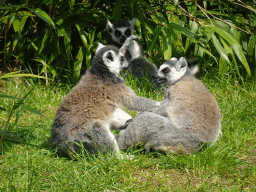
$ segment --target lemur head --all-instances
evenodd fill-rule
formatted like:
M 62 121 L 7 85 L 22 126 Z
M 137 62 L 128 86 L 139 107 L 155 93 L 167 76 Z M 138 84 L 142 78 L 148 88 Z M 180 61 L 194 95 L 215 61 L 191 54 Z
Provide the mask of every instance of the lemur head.
M 119 50 L 116 46 L 108 45 L 106 46 L 100 43 L 99 43 L 92 62 L 91 73 L 104 77 L 108 77 L 110 78 L 113 74 L 118 77 L 119 72 L 124 69 L 128 69 L 128 63 L 124 56 L 126 52 L 126 51 L 130 45 L 132 40 L 138 40 L 138 37 L 137 37 L 133 35 L 128 38 L 127 39 L 121 48 Z
M 112 24 L 110 21 L 107 21 L 107 23 L 106 28 L 108 32 L 109 32 L 112 37 L 113 41 L 118 42 L 116 43 L 123 44 L 126 40 L 126 39 L 132 35 L 133 35 L 133 31 L 134 25 L 137 19 L 135 18 L 134 17 L 131 21 L 123 20 L 118 21 Z
M 192 75 L 193 77 L 193 74 L 191 73 L 186 60 L 183 56 L 179 60 L 175 57 L 163 63 L 160 67 L 157 73 L 158 74 L 153 75 L 154 82 L 157 84 L 161 84 L 166 83 L 170 85 L 173 84 L 184 76 L 187 75 Z

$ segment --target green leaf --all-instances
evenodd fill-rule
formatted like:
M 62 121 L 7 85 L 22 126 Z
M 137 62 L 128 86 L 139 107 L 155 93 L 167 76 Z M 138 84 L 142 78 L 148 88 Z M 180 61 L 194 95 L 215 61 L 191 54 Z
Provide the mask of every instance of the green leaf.
M 189 30 L 175 23 L 171 23 L 167 25 L 169 26 L 168 27 L 178 30 L 188 37 L 195 42 L 198 42 L 197 39 L 198 38 L 197 35 L 196 35 Z
M 249 56 L 252 56 L 254 52 L 256 39 L 256 35 L 252 35 L 250 38 L 249 42 L 248 43 L 247 52 Z
M 163 17 L 160 17 L 157 13 L 155 9 L 150 6 L 152 5 L 150 5 L 144 1 L 142 0 L 139 1 L 147 8 L 147 9 L 151 11 L 151 15 L 152 13 L 159 22 L 165 24 L 163 23 L 167 23 L 166 22 Z
M 148 49 L 149 52 L 153 51 L 155 45 L 158 39 L 161 32 L 161 28 L 159 27 L 157 27 L 154 31 L 152 40 L 150 45 Z
M 2 107 L 0 107 L 0 111 L 6 111 L 6 108 Z
M 32 74 L 17 74 L 21 72 L 20 71 L 16 71 L 18 72 L 13 72 L 5 74 L 1 76 L 0 75 L 0 79 L 5 78 L 20 77 L 31 77 L 40 78 L 44 78 L 45 80 L 45 77 L 40 76 Z
M 77 24 L 74 25 L 76 26 L 80 36 L 82 42 L 85 48 L 88 49 L 89 48 L 86 36 L 84 32 L 81 27 Z
M 53 30 L 53 28 L 51 27 L 47 29 L 44 36 L 42 41 L 41 44 L 38 54 L 40 54 L 43 49 L 45 45 L 45 43 L 51 34 Z
M 13 36 L 13 45 L 12 50 L 14 51 L 17 44 L 19 40 L 20 36 L 18 32 L 15 32 Z
M 7 98 L 15 99 L 20 100 L 21 100 L 21 99 L 13 96 L 4 94 L 0 94 L 0 97 Z
M 114 5 L 112 19 L 116 20 L 116 21 L 121 19 L 122 10 L 124 2 L 123 1 L 125 0 L 115 0 L 115 4 Z
M 227 72 L 227 64 L 228 64 L 226 60 L 222 57 L 220 57 L 219 62 L 219 72 L 223 74 L 223 73 Z
M 9 9 L 14 10 L 12 9 L 26 8 L 25 6 L 21 5 L 9 5 L 7 6 L 0 6 L 0 9 Z
M 227 52 L 226 51 L 221 45 L 215 35 L 212 35 L 212 41 L 215 47 L 221 56 L 222 58 L 223 56 L 223 60 L 224 59 L 229 63 L 230 63 Z
M 79 52 L 78 52 L 76 61 L 74 62 L 73 75 L 74 81 L 76 82 L 80 79 L 80 75 L 82 64 L 83 59 L 84 55 L 83 54 L 82 47 L 80 47 Z
M 162 28 L 163 38 L 163 43 L 164 59 L 166 60 L 170 60 L 172 55 L 172 40 L 171 36 L 167 35 L 169 33 L 166 33 L 167 29 L 166 28 Z
M 44 11 L 38 8 L 34 10 L 32 9 L 30 9 L 31 11 L 43 20 L 49 24 L 53 27 L 55 28 L 55 27 L 54 23 L 49 15 Z
M 39 115 L 45 117 L 43 114 L 36 110 L 25 105 L 21 105 L 21 107 L 31 112 Z
M 232 47 L 237 56 L 241 62 L 244 66 L 249 76 L 251 76 L 251 73 L 250 68 L 247 61 L 242 49 L 241 45 L 233 44 L 232 43 Z
M 200 44 L 199 49 L 203 50 L 206 54 L 207 54 L 213 58 L 216 62 L 217 64 L 218 62 L 216 56 L 215 58 L 213 54 L 212 56 L 212 53 L 202 46 Z M 201 54 L 202 54 L 202 53 L 201 52 Z
M 16 14 L 13 20 L 13 24 L 12 22 L 13 26 L 13 28 L 15 32 L 21 31 L 20 30 L 20 23 L 19 18 Z
M 25 16 L 21 19 L 19 28 L 20 30 L 19 29 L 19 33 L 20 35 L 23 30 L 25 24 L 28 17 L 29 16 Z

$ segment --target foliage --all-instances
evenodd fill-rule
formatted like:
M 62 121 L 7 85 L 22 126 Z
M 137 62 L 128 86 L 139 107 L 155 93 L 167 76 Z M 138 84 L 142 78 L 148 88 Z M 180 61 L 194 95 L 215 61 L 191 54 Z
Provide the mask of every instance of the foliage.
M 11 105 L 12 107 L 7 116 L 8 116 L 8 118 L 3 129 L 3 131 L 0 138 L 0 148 L 3 140 L 5 132 L 7 129 L 11 119 L 15 112 L 16 119 L 15 120 L 14 126 L 15 125 L 18 123 L 20 115 L 20 108 L 22 108 L 36 114 L 43 116 L 40 112 L 32 108 L 31 108 L 24 104 L 25 99 L 29 96 L 36 85 L 34 85 L 30 91 L 23 97 L 21 98 L 15 97 L 11 95 L 7 94 L 4 94 L 0 93 L 0 98 L 2 99 L 6 98 L 15 100 L 13 101 L 15 102 Z M 2 75 L 4 76 L 0 76 L 0 80 L 3 79 L 7 78 L 20 77 L 26 77 L 41 78 L 45 78 L 43 77 L 31 74 L 18 74 L 18 72 L 11 72 L 13 73 L 9 73 Z M 2 103 L 0 106 L 0 111 L 7 111 L 7 109 L 6 107 L 2 107 Z M 0 92 L 2 92 L 1 90 Z
M 45 0 L 40 2 L 29 0 L 10 0 L 0 5 L 0 27 L 0 38 L 4 43 L 0 45 L 0 61 L 3 65 L 2 69 L 24 68 L 28 71 L 50 78 L 50 84 L 60 79 L 72 83 L 77 82 L 84 71 L 90 67 L 91 61 L 98 42 L 107 43 L 110 38 L 105 29 L 107 18 L 113 22 L 122 19 L 131 19 L 136 16 L 139 20 L 135 27 L 136 34 L 140 37 L 142 46 L 151 61 L 159 63 L 174 56 L 198 57 L 201 73 L 211 70 L 213 66 L 218 68 L 219 73 L 225 73 L 231 71 L 241 76 L 255 74 L 255 31 L 256 25 L 255 2 L 250 0 L 243 1 L 233 1 L 229 0 L 221 1 L 204 0 L 194 1 L 181 1 L 177 0 L 171 1 L 141 0 L 115 1 L 113 8 L 111 1 L 100 0 L 95 2 L 78 0 L 77 1 Z M 204 63 L 211 63 L 207 67 Z

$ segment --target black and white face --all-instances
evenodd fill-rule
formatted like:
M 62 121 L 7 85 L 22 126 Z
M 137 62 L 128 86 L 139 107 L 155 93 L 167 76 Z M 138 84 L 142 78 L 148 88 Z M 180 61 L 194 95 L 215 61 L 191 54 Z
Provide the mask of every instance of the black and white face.
M 163 83 L 169 84 L 169 85 L 174 83 L 182 77 L 186 73 L 187 69 L 187 63 L 184 57 L 183 57 L 178 60 L 176 58 L 172 58 L 172 59 L 162 64 L 159 69 L 156 75 L 153 75 L 154 83 L 159 84 L 165 84 Z
M 130 23 L 128 25 L 130 26 L 117 27 L 115 28 L 113 23 L 112 25 L 112 23 L 108 21 L 107 23 L 107 27 L 106 27 L 108 32 L 109 32 L 112 37 L 112 39 L 116 42 L 120 44 L 123 44 L 126 40 L 126 39 L 132 35 L 133 35 L 133 28 L 134 24 L 136 21 L 135 17 L 134 19 L 130 21 L 126 21 L 126 23 Z
M 128 63 L 124 56 L 121 52 L 116 53 L 116 52 L 112 50 L 109 50 L 102 54 L 102 59 L 105 65 L 107 66 L 111 73 L 115 74 L 117 77 L 121 70 L 129 68 L 128 67 Z M 100 43 L 99 42 L 96 52 L 97 53 L 101 48 L 106 47 Z
M 133 34 L 131 30 L 131 28 L 127 27 L 122 27 L 124 28 L 119 28 L 115 29 L 113 34 L 111 34 L 114 41 L 119 42 L 117 43 L 123 44 L 127 38 L 131 36 Z

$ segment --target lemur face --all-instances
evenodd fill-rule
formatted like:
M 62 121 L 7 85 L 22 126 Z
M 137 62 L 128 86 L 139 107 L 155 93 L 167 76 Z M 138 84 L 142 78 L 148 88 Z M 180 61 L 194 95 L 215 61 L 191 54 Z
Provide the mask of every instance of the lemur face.
M 156 75 L 153 75 L 154 83 L 159 84 L 167 83 L 169 85 L 174 83 L 182 77 L 186 73 L 187 69 L 187 63 L 184 57 L 181 57 L 180 60 L 177 60 L 177 58 L 172 58 L 171 60 L 167 61 L 161 65 Z
M 100 57 L 102 60 L 103 61 L 98 63 L 101 63 L 103 62 L 104 67 L 106 66 L 109 70 L 109 71 L 117 76 L 120 71 L 124 69 L 127 69 L 129 65 L 125 57 L 124 56 L 132 41 L 138 40 L 138 37 L 131 35 L 124 43 L 120 49 L 119 49 L 115 46 L 110 45 L 106 46 L 100 43 L 98 43 L 98 45 L 97 49 L 95 53 L 94 59 L 98 62 L 95 58 Z
M 109 21 L 107 21 L 107 27 L 106 25 L 107 30 L 110 34 L 111 35 L 113 40 L 118 43 L 121 44 L 123 44 L 126 40 L 126 39 L 132 35 L 133 35 L 133 28 L 135 21 L 136 23 L 136 18 L 135 18 L 130 21 L 123 20 L 119 21 L 118 21 L 113 24 Z
M 110 71 L 111 72 L 117 76 L 118 76 L 119 72 L 124 69 L 128 68 L 128 63 L 123 54 L 119 52 L 120 53 L 117 53 L 111 50 L 108 51 L 103 54 L 103 55 L 102 59 L 104 63 L 108 68 Z

